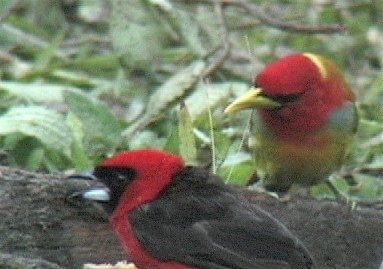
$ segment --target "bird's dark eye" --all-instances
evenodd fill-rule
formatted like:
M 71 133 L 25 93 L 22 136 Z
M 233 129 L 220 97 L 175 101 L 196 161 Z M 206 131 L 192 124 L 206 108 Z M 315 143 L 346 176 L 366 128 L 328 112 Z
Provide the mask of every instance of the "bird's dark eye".
M 294 94 L 280 95 L 271 95 L 263 94 L 264 96 L 269 98 L 279 103 L 284 104 L 286 103 L 295 101 L 300 98 L 303 94 L 304 93 L 292 93 Z
M 111 193 L 111 198 L 117 200 L 119 199 L 122 194 L 125 190 L 126 186 L 133 180 L 136 174 L 134 169 L 127 167 L 121 167 L 103 166 L 99 166 L 94 169 L 93 175 L 105 184 L 109 189 Z

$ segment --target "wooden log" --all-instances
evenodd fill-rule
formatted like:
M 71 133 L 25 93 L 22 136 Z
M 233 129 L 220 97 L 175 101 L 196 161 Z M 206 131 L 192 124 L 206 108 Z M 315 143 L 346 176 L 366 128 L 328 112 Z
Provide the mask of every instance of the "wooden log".
M 62 174 L 52 175 L 34 173 L 6 167 L 0 167 L 0 269 L 22 264 L 21 268 L 44 268 L 48 269 L 81 268 L 84 263 L 114 263 L 127 258 L 108 222 L 107 217 L 100 207 L 90 202 L 78 201 L 67 198 L 74 192 L 85 189 L 92 183 L 85 180 L 66 179 Z M 383 205 L 379 203 L 364 204 L 353 209 L 348 205 L 329 200 L 320 200 L 310 197 L 295 197 L 283 202 L 269 196 L 245 191 L 249 199 L 271 213 L 282 222 L 301 239 L 313 255 L 320 269 L 378 269 L 383 259 Z

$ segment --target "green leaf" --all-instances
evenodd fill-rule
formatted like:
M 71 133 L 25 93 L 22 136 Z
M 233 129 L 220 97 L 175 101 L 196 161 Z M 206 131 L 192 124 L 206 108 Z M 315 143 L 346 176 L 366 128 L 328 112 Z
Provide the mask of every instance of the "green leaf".
M 242 185 L 246 185 L 248 182 L 250 177 L 254 171 L 254 163 L 250 161 L 246 161 L 240 163 L 233 166 L 228 166 L 222 167 L 218 170 L 218 174 L 223 178 L 226 183 Z
M 179 114 L 179 128 L 178 130 L 180 142 L 179 146 L 181 155 L 188 164 L 193 165 L 197 165 L 197 152 L 195 140 L 193 132 L 193 125 L 191 117 L 189 112 L 186 106 L 182 104 Z
M 66 31 L 62 30 L 57 33 L 52 42 L 49 43 L 48 47 L 47 47 L 43 49 L 38 53 L 35 65 L 35 67 L 39 69 L 39 70 L 43 70 L 51 68 L 50 63 L 53 61 L 56 54 L 61 44 L 65 37 L 65 32 Z
M 205 114 L 210 106 L 210 110 L 228 100 L 231 95 L 245 93 L 249 88 L 248 84 L 237 82 L 226 82 L 224 83 L 213 83 L 205 84 L 207 83 L 202 83 L 198 85 L 196 90 L 187 98 L 185 102 L 189 109 L 192 118 L 195 119 L 202 115 L 204 112 Z
M 145 112 L 139 120 L 138 120 L 123 132 L 123 136 L 128 140 L 138 131 L 142 130 L 157 119 L 163 112 L 189 93 L 200 79 L 205 66 L 204 62 L 199 60 L 192 63 L 188 66 L 182 69 L 177 73 L 171 77 L 154 92 L 149 99 Z
M 166 18 L 168 22 L 172 27 L 180 36 L 194 54 L 201 56 L 205 54 L 205 50 L 202 44 L 202 39 L 200 25 L 196 22 L 196 18 L 195 14 L 190 12 L 190 10 L 187 11 L 180 9 L 173 8 L 171 5 L 168 5 L 168 8 L 163 8 L 161 9 Z
M 110 19 L 110 35 L 114 51 L 121 55 L 124 64 L 132 68 L 150 69 L 154 61 L 158 60 L 163 46 L 164 46 L 166 34 L 163 26 L 159 21 L 158 14 L 154 8 L 142 1 L 129 1 L 111 0 L 112 13 Z
M 356 189 L 350 189 L 350 193 L 355 196 L 364 199 L 382 199 L 383 197 L 382 179 L 381 178 L 370 175 L 369 175 L 357 173 L 352 176 L 354 176 L 354 180 L 360 184 Z
M 31 150 L 28 155 L 28 158 L 25 165 L 26 169 L 33 170 L 37 170 L 42 162 L 44 157 L 44 149 L 42 148 L 36 148 L 32 150 Z
M 11 147 L 7 147 L 9 154 L 8 158 L 11 163 L 25 168 L 29 170 L 35 170 L 42 166 L 43 161 L 44 157 L 44 151 L 43 144 L 38 140 L 33 137 L 29 136 L 24 136 L 20 133 L 16 135 L 10 135 L 6 138 L 10 137 L 13 141 L 13 145 Z
M 73 133 L 74 139 L 73 143 L 72 144 L 72 162 L 74 166 L 77 170 L 82 170 L 91 167 L 93 164 L 89 158 L 88 157 L 84 148 L 83 140 L 84 136 L 84 132 L 82 123 L 78 117 L 74 114 L 71 112 L 69 112 L 66 119 L 68 125 L 71 129 Z
M 205 63 L 202 61 L 195 61 L 171 77 L 162 85 L 157 90 L 150 98 L 148 104 L 147 113 L 151 116 L 155 117 L 159 113 L 160 113 L 173 104 L 186 94 L 187 94 L 200 79 L 203 71 L 205 67 Z
M 63 91 L 76 91 L 80 92 L 80 89 L 73 87 L 62 85 L 47 84 L 37 83 L 23 83 L 8 81 L 0 81 L 0 91 L 4 91 L 14 96 L 28 101 L 49 103 L 52 102 L 63 102 Z
M 372 84 L 366 92 L 363 102 L 369 104 L 369 103 L 374 104 L 379 104 L 381 105 L 383 101 L 383 90 L 382 92 L 383 86 L 383 72 L 381 71 L 377 76 L 375 80 L 374 80 Z
M 165 143 L 165 139 L 164 138 L 160 138 L 156 132 L 149 130 L 145 130 L 141 132 L 136 134 L 135 136 L 130 139 L 128 145 L 129 145 L 129 149 L 146 148 L 162 148 Z
M 71 62 L 71 66 L 79 68 L 94 73 L 92 74 L 97 74 L 105 76 L 105 73 L 108 71 L 115 73 L 119 66 L 119 58 L 115 55 L 111 54 L 113 55 L 94 55 L 81 58 L 75 60 Z
M 0 135 L 6 135 L 14 133 L 21 133 L 26 136 L 30 136 L 36 138 L 44 145 L 49 148 L 62 152 L 69 157 L 70 153 L 70 146 L 73 140 L 73 136 L 62 115 L 52 110 L 39 106 L 18 106 L 11 109 L 0 117 Z
M 229 167 L 237 165 L 244 162 L 251 162 L 252 158 L 251 154 L 247 152 L 240 151 L 228 155 L 227 157 L 222 164 L 222 167 Z
M 80 120 L 83 126 L 84 134 L 84 145 L 93 155 L 105 153 L 105 151 L 111 151 L 116 147 L 120 140 L 121 127 L 116 117 L 107 106 L 100 102 L 91 98 L 84 94 L 75 92 L 65 91 L 64 96 L 65 101 L 69 107 L 70 111 L 76 115 Z
M 174 126 L 172 126 L 170 132 L 169 132 L 170 134 L 166 141 L 165 146 L 164 144 L 163 150 L 174 153 L 179 153 L 180 144 L 180 140 L 178 132 L 178 128 Z

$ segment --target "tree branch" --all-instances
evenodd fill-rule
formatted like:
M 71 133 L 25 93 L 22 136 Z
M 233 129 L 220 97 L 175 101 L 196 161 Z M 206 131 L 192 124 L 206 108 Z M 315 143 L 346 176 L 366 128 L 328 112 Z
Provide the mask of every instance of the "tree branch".
M 268 14 L 258 6 L 246 0 L 220 0 L 218 1 L 223 4 L 240 6 L 250 14 L 258 19 L 259 21 L 268 26 L 288 31 L 313 34 L 316 33 L 335 33 L 348 31 L 347 30 L 346 26 L 341 24 L 314 24 L 310 25 L 293 22 L 286 21 L 276 18 L 269 14 Z M 201 1 L 214 3 L 218 0 L 198 0 Z
M 112 230 L 103 211 L 93 204 L 67 199 L 71 194 L 89 187 L 92 181 L 67 179 L 62 175 L 48 175 L 28 172 L 0 166 L 0 235 L 0 268 L 10 268 L 12 264 L 23 264 L 23 268 L 43 268 L 47 269 L 80 268 L 85 263 L 114 263 L 127 258 Z M 319 200 L 309 197 L 293 197 L 287 201 L 283 202 L 269 196 L 247 191 L 245 193 L 250 200 L 268 211 L 281 221 L 302 240 L 314 257 L 320 269 L 343 269 L 378 268 L 383 258 L 383 212 L 373 205 L 358 206 L 352 209 L 350 205 L 341 204 L 331 200 Z

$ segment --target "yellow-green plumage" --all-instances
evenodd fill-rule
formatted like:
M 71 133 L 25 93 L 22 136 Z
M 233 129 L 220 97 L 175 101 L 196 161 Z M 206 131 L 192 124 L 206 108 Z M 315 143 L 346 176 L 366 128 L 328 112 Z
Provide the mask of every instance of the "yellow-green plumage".
M 340 119 L 334 119 L 324 126 L 324 128 L 305 140 L 297 141 L 283 141 L 274 136 L 272 132 L 265 126 L 259 118 L 256 111 L 253 112 L 251 125 L 252 135 L 249 139 L 249 146 L 252 148 L 258 176 L 263 179 L 264 185 L 268 190 L 279 191 L 286 191 L 294 183 L 305 185 L 314 185 L 326 178 L 335 170 L 340 167 L 353 140 L 357 121 L 356 111 L 353 103 L 348 103 L 346 106 L 341 108 L 337 113 L 343 113 L 348 115 L 339 122 L 336 122 Z

